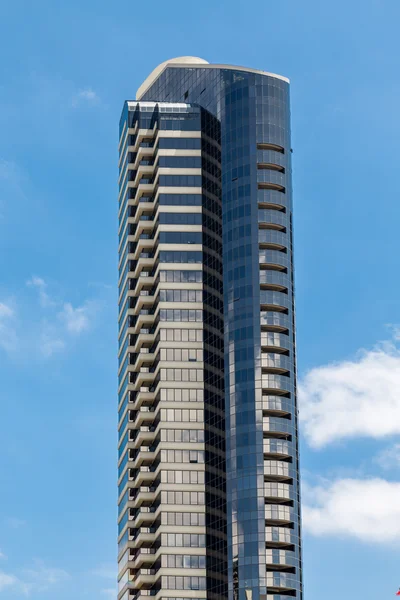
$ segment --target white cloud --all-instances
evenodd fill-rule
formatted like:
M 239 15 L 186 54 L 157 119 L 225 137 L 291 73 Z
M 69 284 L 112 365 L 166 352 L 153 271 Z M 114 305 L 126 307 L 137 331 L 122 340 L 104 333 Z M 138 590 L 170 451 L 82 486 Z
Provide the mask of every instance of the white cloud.
M 3 590 L 15 587 L 18 587 L 20 583 L 18 579 L 14 575 L 6 573 L 2 571 L 0 571 L 0 592 L 5 591 Z
M 6 589 L 8 589 L 20 597 L 21 595 L 28 596 L 33 593 L 46 591 L 52 587 L 57 585 L 70 578 L 70 575 L 63 569 L 48 567 L 42 560 L 36 560 L 31 568 L 18 568 L 19 577 L 14 574 L 15 573 L 0 571 L 0 593 Z M 6 558 L 3 554 L 0 557 Z
M 41 278 L 36 276 L 32 276 L 31 279 L 26 282 L 26 286 L 34 287 L 38 289 L 40 305 L 44 308 L 52 307 L 55 304 L 46 291 L 47 285 L 45 281 Z
M 9 306 L 3 303 L 0 303 L 0 319 L 6 319 L 11 317 L 14 316 L 14 310 Z
M 37 307 L 32 304 L 31 298 L 24 302 L 19 307 L 18 318 L 12 302 L 6 301 L 0 302 L 0 349 L 19 359 L 24 356 L 25 351 L 29 349 L 29 356 L 50 358 L 67 348 L 71 336 L 77 336 L 90 329 L 96 316 L 102 305 L 98 300 L 87 300 L 81 305 L 76 307 L 70 302 L 59 300 L 48 290 L 49 286 L 45 280 L 37 275 L 33 275 L 24 283 L 31 289 L 38 293 L 39 303 L 44 312 L 39 312 Z
M 400 354 L 395 331 L 394 342 L 384 342 L 369 350 L 363 350 L 353 359 L 311 369 L 303 378 L 299 385 L 300 417 L 302 424 L 302 431 L 310 445 L 316 448 L 320 448 L 330 443 L 348 438 L 363 437 L 379 438 L 400 433 Z
M 8 304 L 0 302 L 0 348 L 8 353 L 12 353 L 17 349 L 18 343 L 18 338 L 15 327 L 15 310 Z
M 25 569 L 22 571 L 24 576 L 25 584 L 29 591 L 45 591 L 51 587 L 60 583 L 68 579 L 70 576 L 65 570 L 57 568 L 51 568 L 46 566 L 43 561 L 36 561 L 35 568 Z
M 41 336 L 39 345 L 41 353 L 44 357 L 49 358 L 55 354 L 65 349 L 65 342 L 61 339 L 56 337 L 52 337 L 49 333 L 43 332 Z
M 400 482 L 391 482 L 378 478 L 361 480 L 348 478 L 325 482 L 321 485 L 313 487 L 303 485 L 303 523 L 304 529 L 314 536 L 329 536 L 343 538 L 353 538 L 369 543 L 400 545 Z
M 7 557 L 0 549 L 0 560 L 6 560 L 7 558 Z
M 101 101 L 97 94 L 92 88 L 88 87 L 81 90 L 75 94 L 72 100 L 72 105 L 75 109 L 79 105 L 83 103 L 90 104 L 97 104 Z
M 71 303 L 65 303 L 62 311 L 59 315 L 61 319 L 64 323 L 68 332 L 74 334 L 79 334 L 89 328 L 90 324 L 89 314 L 90 312 L 91 303 L 87 303 L 80 307 L 74 308 Z
M 387 470 L 391 470 L 394 468 L 400 468 L 400 443 L 397 443 L 392 446 L 384 449 L 374 458 L 374 462 L 380 465 L 383 469 Z

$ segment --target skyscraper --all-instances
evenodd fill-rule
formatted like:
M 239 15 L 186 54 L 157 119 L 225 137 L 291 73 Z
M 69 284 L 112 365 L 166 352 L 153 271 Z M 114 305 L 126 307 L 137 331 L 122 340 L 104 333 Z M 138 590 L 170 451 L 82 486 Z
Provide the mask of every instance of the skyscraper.
M 119 599 L 124 600 L 153 596 L 157 599 L 272 600 L 302 597 L 302 582 L 297 414 L 289 84 L 287 78 L 252 69 L 212 64 L 194 57 L 182 57 L 160 64 L 139 88 L 136 101 L 125 102 L 120 124 L 119 265 Z

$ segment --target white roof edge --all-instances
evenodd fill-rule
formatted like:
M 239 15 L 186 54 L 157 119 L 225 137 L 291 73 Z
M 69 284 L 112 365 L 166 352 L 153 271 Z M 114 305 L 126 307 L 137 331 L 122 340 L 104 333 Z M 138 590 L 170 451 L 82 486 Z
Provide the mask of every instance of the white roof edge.
M 275 78 L 285 81 L 285 82 L 290 83 L 290 79 L 284 76 L 261 70 L 239 66 L 226 64 L 211 64 L 199 58 L 193 57 L 182 57 L 163 62 L 157 67 L 156 67 L 137 90 L 136 100 L 139 100 L 167 67 L 182 68 L 188 67 L 193 68 L 210 68 L 234 70 L 258 74 Z

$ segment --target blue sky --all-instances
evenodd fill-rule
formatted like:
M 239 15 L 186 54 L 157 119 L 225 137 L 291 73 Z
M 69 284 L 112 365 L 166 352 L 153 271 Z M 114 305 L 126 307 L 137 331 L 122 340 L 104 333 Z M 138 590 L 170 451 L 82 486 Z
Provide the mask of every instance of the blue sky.
M 245 5 L 237 0 L 140 4 L 123 1 L 79 1 L 0 1 L 0 481 L 0 600 L 115 598 L 116 510 L 116 330 L 117 130 L 121 107 L 158 63 L 173 56 L 198 55 L 212 62 L 245 65 L 287 75 L 292 80 L 298 352 L 301 383 L 305 590 L 307 600 L 362 597 L 366 600 L 391 598 L 400 584 L 400 305 L 399 179 L 398 175 L 400 70 L 398 31 L 400 6 L 397 0 L 337 0 L 334 4 L 313 0 L 256 0 Z

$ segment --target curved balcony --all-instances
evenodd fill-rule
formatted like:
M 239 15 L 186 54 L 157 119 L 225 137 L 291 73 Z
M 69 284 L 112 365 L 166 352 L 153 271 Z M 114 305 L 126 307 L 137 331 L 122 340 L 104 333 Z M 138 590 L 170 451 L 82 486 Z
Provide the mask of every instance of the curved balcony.
M 266 350 L 271 349 L 275 352 L 289 353 L 288 351 L 292 350 L 292 342 L 289 336 L 285 334 L 274 332 L 269 332 L 261 331 L 261 347 Z
M 260 186 L 266 185 L 277 186 L 281 187 L 285 190 L 286 184 L 286 178 L 285 173 L 273 168 L 257 168 L 257 184 Z M 264 165 L 268 165 L 280 167 L 279 166 L 272 163 L 263 163 Z M 261 162 L 257 167 L 261 166 Z
M 260 247 L 268 247 L 265 249 L 285 249 L 289 248 L 289 239 L 288 234 L 283 232 L 270 229 L 259 229 L 258 234 L 258 240 Z
M 274 526 L 267 526 L 265 529 L 267 547 L 272 548 L 270 547 L 290 546 L 295 545 L 298 541 L 298 537 L 295 532 L 295 531 L 284 527 Z
M 265 517 L 266 521 L 271 522 L 271 525 L 280 523 L 289 524 L 296 520 L 296 516 L 293 507 L 288 506 L 279 504 L 269 504 L 265 506 Z
M 289 195 L 276 190 L 270 189 L 257 189 L 257 200 L 259 209 L 271 209 L 284 210 L 284 208 L 287 212 L 292 209 L 292 204 Z
M 263 432 L 278 433 L 284 435 L 294 435 L 295 431 L 294 423 L 289 419 L 282 418 L 278 417 L 263 417 Z
M 270 502 L 277 503 L 283 503 L 290 502 L 296 500 L 296 494 L 294 489 L 292 485 L 286 483 L 270 482 L 264 482 L 264 495 L 266 499 Z
M 270 291 L 260 290 L 260 302 L 262 310 L 276 310 L 281 312 L 288 311 L 292 308 L 292 300 L 290 295 L 277 291 Z
M 282 439 L 272 438 L 268 438 L 263 440 L 263 451 L 265 456 L 272 457 L 282 457 L 286 458 L 295 455 L 295 449 L 293 445 L 290 441 Z
M 291 329 L 293 325 L 291 318 L 287 314 L 271 311 L 262 311 L 260 314 L 260 323 L 261 327 L 270 327 L 276 329 L 279 334 L 279 330 L 285 330 L 287 331 Z
M 276 548 L 266 548 L 266 562 L 267 566 L 288 568 L 293 567 L 298 567 L 299 561 L 296 555 L 293 551 Z M 279 506 L 282 508 L 291 508 L 281 505 Z
M 289 599 L 293 597 L 293 593 L 291 590 L 288 595 L 284 594 L 281 594 L 267 593 L 266 600 L 291 600 Z M 300 582 L 297 587 L 296 593 L 295 597 L 301 597 L 297 595 L 300 593 L 301 587 Z
M 291 480 L 297 475 L 291 463 L 286 462 L 279 460 L 264 459 L 264 477 L 268 477 L 268 480 L 283 481 L 287 480 Z
M 266 369 L 268 373 L 285 373 L 293 371 L 293 363 L 291 357 L 285 355 L 280 353 L 262 353 L 261 358 L 261 368 Z
M 278 165 L 284 168 L 286 167 L 286 158 L 285 154 L 275 150 L 267 150 L 257 149 L 257 163 L 260 164 L 265 163 Z
M 267 269 L 274 270 L 289 270 L 291 266 L 290 257 L 287 253 L 282 252 L 278 250 L 270 250 L 266 249 L 264 250 L 259 250 L 259 262 L 261 270 Z
M 278 417 L 280 415 L 278 414 L 295 415 L 295 406 L 293 401 L 291 398 L 287 398 L 283 396 L 273 395 L 264 395 L 262 398 L 262 403 L 263 411 L 267 411 L 270 413 L 276 413 Z
M 286 229 L 290 226 L 290 222 L 289 215 L 286 213 L 272 209 L 258 209 L 258 220 L 259 228 L 261 229 L 265 228 Z
M 278 270 L 261 270 L 259 274 L 259 279 L 261 288 L 263 289 L 263 286 L 275 286 L 289 290 L 291 289 L 291 281 L 290 277 L 286 274 Z
M 299 583 L 298 579 L 295 575 L 290 573 L 274 572 L 267 572 L 266 577 L 266 583 L 269 591 L 280 590 L 293 590 L 298 588 Z

